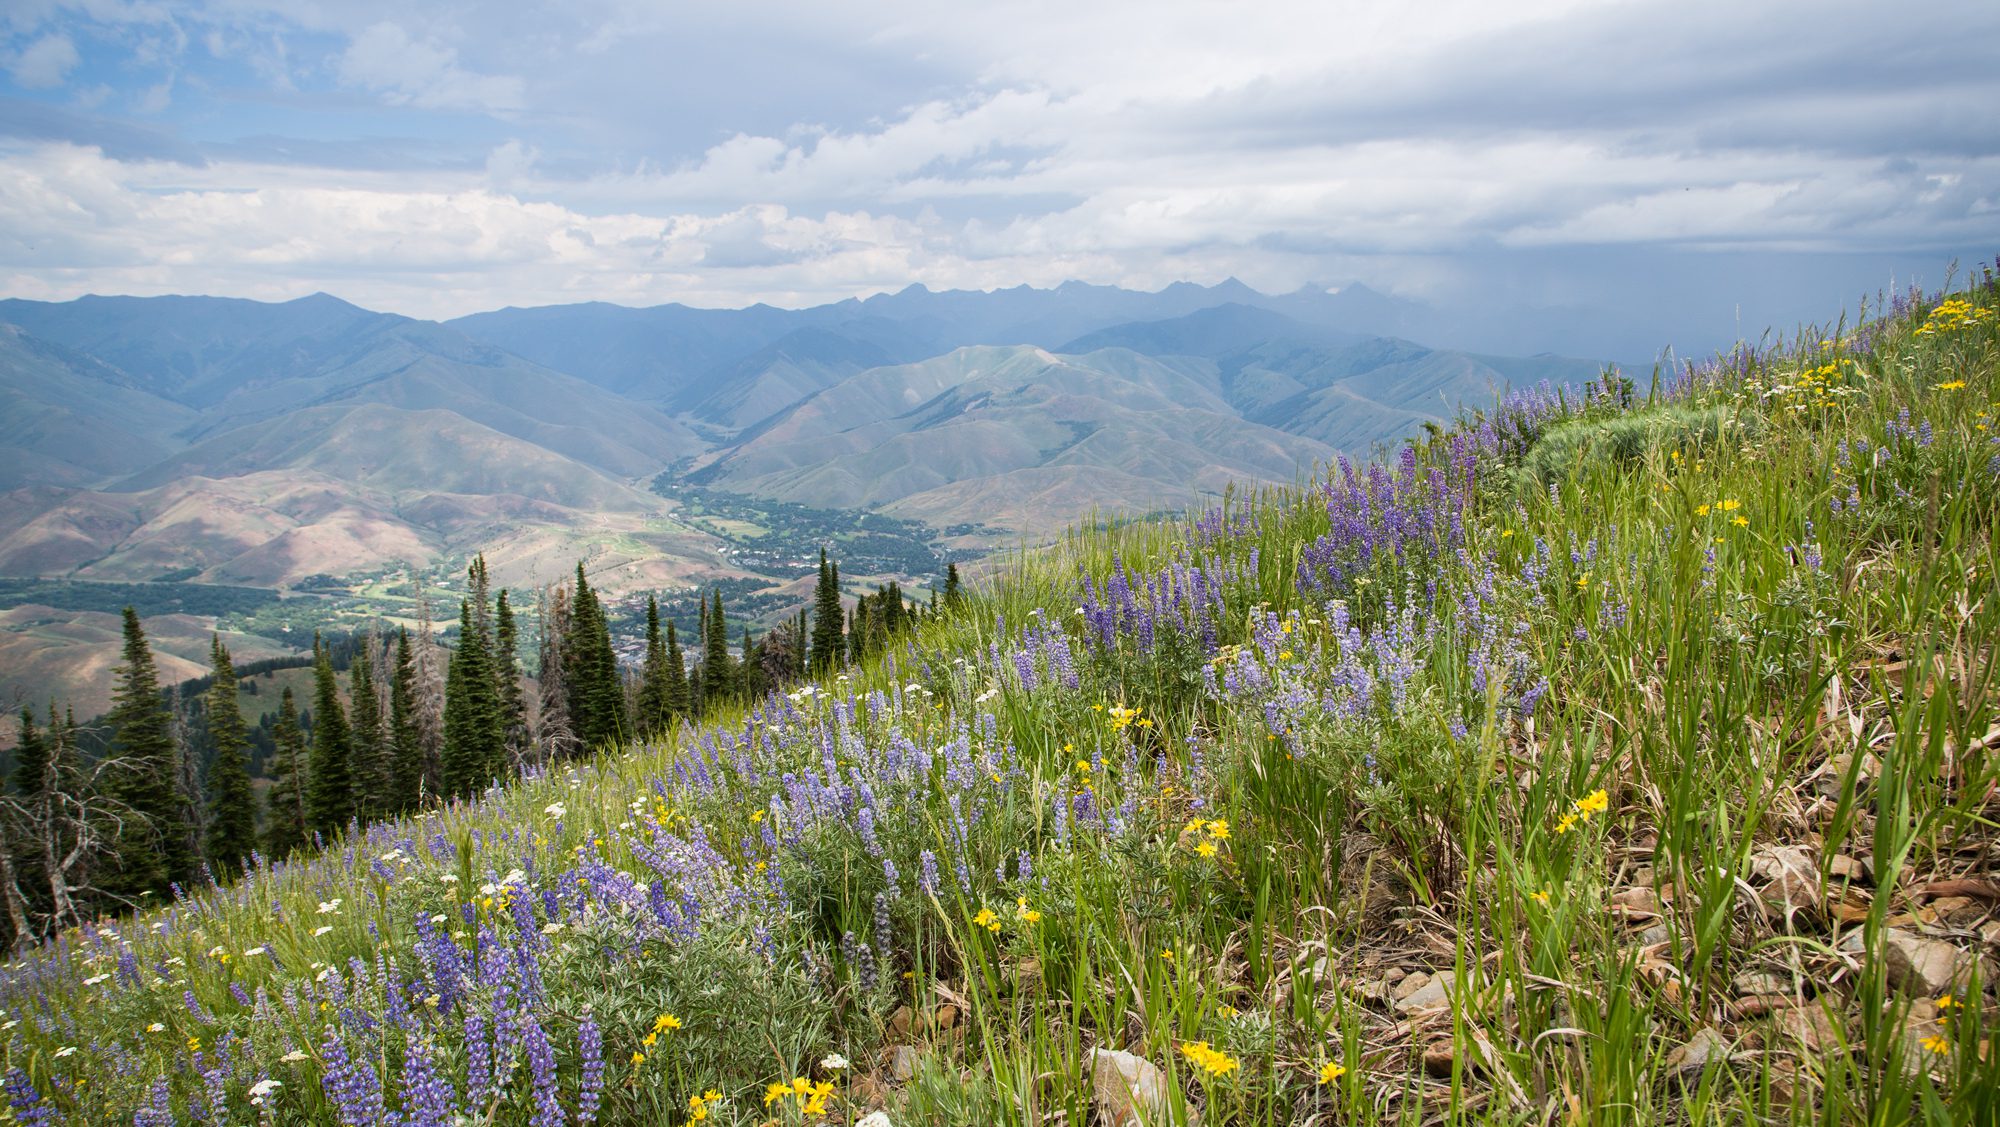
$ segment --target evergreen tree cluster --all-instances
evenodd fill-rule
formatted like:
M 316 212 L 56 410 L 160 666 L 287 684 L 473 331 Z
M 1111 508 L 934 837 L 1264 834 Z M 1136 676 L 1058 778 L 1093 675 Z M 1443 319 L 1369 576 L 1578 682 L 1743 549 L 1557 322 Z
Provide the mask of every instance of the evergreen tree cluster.
M 122 657 L 104 752 L 94 758 L 81 747 L 73 716 L 23 709 L 13 778 L 0 781 L 0 890 L 8 909 L 0 928 L 18 946 L 101 912 L 160 901 L 205 879 L 232 879 L 252 864 L 322 845 L 344 831 L 433 803 L 471 796 L 524 770 L 670 733 L 674 725 L 868 658 L 939 605 L 919 606 L 893 583 L 844 606 L 837 566 L 823 550 L 813 604 L 757 637 L 747 624 L 734 641 L 720 590 L 701 598 L 698 633 L 688 646 L 648 596 L 643 659 L 633 671 L 620 668 L 605 607 L 579 562 L 573 581 L 544 588 L 535 607 L 540 639 L 533 679 L 520 666 L 522 631 L 510 591 L 493 592 L 483 555 L 469 565 L 456 646 L 439 646 L 420 590 L 418 627 L 333 643 L 314 637 L 309 714 L 287 686 L 256 739 L 267 740 L 269 784 L 260 798 L 252 780 L 253 736 L 238 697 L 252 687 L 219 637 L 211 638 L 210 674 L 175 694 L 163 691 L 140 617 L 126 608 Z M 945 604 L 961 598 L 955 564 L 946 576 Z M 177 720 L 174 699 L 193 711 Z

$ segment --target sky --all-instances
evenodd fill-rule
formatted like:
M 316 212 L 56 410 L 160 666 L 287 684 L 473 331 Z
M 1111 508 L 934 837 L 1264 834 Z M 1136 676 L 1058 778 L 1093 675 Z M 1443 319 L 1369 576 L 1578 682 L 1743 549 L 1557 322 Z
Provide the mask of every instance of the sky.
M 2000 3 L 1952 0 L 1909 9 L 1843 0 L 1437 0 L 1430 3 L 1262 0 L 712 3 L 623 0 L 401 0 L 9 0 L 0 7 L 0 296 L 61 300 L 87 293 L 203 293 L 280 300 L 324 290 L 368 307 L 425 317 L 574 301 L 802 306 L 923 284 L 935 289 L 1093 282 L 1143 289 L 1236 277 L 1267 293 L 1356 283 L 1448 308 L 1501 307 L 1554 325 L 1606 324 L 1608 340 L 1707 345 L 1834 314 L 1893 285 L 1944 285 L 1950 263 L 1992 262 L 2000 242 Z

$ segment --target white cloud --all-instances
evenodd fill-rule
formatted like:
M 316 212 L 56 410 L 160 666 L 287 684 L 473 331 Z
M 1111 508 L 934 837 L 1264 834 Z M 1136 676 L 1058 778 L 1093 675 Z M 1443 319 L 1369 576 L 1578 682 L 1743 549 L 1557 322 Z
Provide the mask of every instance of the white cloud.
M 498 112 L 516 110 L 525 106 L 525 85 L 519 77 L 475 74 L 458 66 L 456 49 L 427 40 L 413 40 L 400 24 L 386 21 L 371 25 L 355 36 L 337 64 L 342 82 L 381 93 L 393 104 L 406 104 L 425 109 L 477 110 Z
M 63 85 L 70 71 L 79 64 L 80 58 L 72 40 L 64 34 L 47 34 L 5 59 L 5 66 L 16 84 L 28 88 L 49 88 Z

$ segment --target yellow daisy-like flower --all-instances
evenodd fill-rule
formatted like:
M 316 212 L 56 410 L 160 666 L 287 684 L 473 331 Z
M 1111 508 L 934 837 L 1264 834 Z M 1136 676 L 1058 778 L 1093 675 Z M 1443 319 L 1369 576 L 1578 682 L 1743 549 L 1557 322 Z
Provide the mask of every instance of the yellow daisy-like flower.
M 653 1027 L 655 1032 L 665 1032 L 682 1028 L 682 1021 L 670 1013 L 662 1013 L 656 1020 Z
M 987 908 L 982 908 L 972 922 L 976 926 L 985 928 L 991 932 L 996 933 L 1001 929 L 1001 921 L 997 915 Z
M 1211 1076 L 1221 1076 L 1237 1069 L 1241 1065 L 1238 1060 L 1213 1048 L 1205 1041 L 1185 1043 L 1180 1046 L 1181 1053 Z
M 688 1110 L 689 1122 L 699 1122 L 705 1120 L 708 1116 L 708 1106 L 702 1099 L 700 1095 L 691 1095 L 688 1100 Z
M 1724 512 L 1732 512 L 1736 510 L 1740 507 L 1740 502 L 1734 499 L 1724 499 L 1719 506 L 1720 510 Z
M 1943 1054 L 1949 1052 L 1950 1042 L 1941 1035 L 1934 1035 L 1924 1038 L 1921 1042 L 1923 1048 L 1932 1053 Z
M 1230 838 L 1230 830 L 1228 820 L 1215 820 L 1207 823 L 1207 832 L 1213 840 L 1226 840 Z
M 1163 961 L 1172 962 L 1175 958 L 1174 952 L 1170 949 L 1162 949 L 1160 956 Z
M 647 1058 L 645 1053 L 636 1051 L 631 1054 L 630 1063 L 635 1066 L 642 1064 Z
M 1732 523 L 1737 526 L 1740 527 L 1748 526 L 1749 522 L 1748 519 L 1741 516 L 1739 516 L 1733 519 Z
M 1539 890 L 1529 894 L 1529 897 L 1537 902 L 1545 905 L 1549 903 L 1550 899 L 1550 893 L 1545 890 Z
M 1213 842 L 1207 841 L 1202 841 L 1195 847 L 1197 852 L 1201 856 L 1205 858 L 1213 858 L 1218 852 L 1217 847 Z
M 777 1100 L 789 1094 L 791 1090 L 790 1085 L 782 1082 L 773 1082 L 768 1084 L 763 1099 L 764 1106 L 768 1107 Z
M 1031 924 L 1038 922 L 1042 917 L 1041 913 L 1028 907 L 1025 897 L 1017 898 L 1016 917 L 1024 922 Z
M 1554 833 L 1561 834 L 1569 832 L 1575 825 L 1578 819 L 1577 814 L 1571 813 L 1562 816 L 1558 821 L 1554 829 Z
M 1575 803 L 1576 810 L 1587 820 L 1591 814 L 1607 811 L 1608 807 L 1608 793 L 1603 789 L 1599 789 Z
M 1216 1011 L 1219 1016 L 1225 1018 L 1232 1018 L 1238 1015 L 1238 1012 L 1234 1007 L 1227 1004 L 1218 1004 Z
M 1335 1062 L 1325 1062 L 1318 1071 L 1318 1084 L 1330 1084 L 1340 1079 L 1347 1071 L 1343 1065 Z

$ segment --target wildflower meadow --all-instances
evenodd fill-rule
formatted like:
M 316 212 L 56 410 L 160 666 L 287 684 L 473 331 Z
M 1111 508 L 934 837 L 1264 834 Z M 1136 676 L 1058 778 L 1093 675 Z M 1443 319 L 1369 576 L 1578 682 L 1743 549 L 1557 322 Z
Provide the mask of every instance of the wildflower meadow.
M 2000 747 L 1995 524 L 2000 512 L 2000 282 L 1989 270 L 1944 294 L 1901 295 L 1852 324 L 1585 387 L 1519 389 L 1369 463 L 1324 467 L 1297 488 L 1244 494 L 1182 520 L 1100 521 L 1017 558 L 958 606 L 858 668 L 671 735 L 339 837 L 313 858 L 269 864 L 145 914 L 74 929 L 0 971 L 6 1115 L 23 1124 L 777 1124 L 874 1122 L 1016 1124 L 1992 1124 L 2000 1121 L 1993 981 L 2000 968 Z

